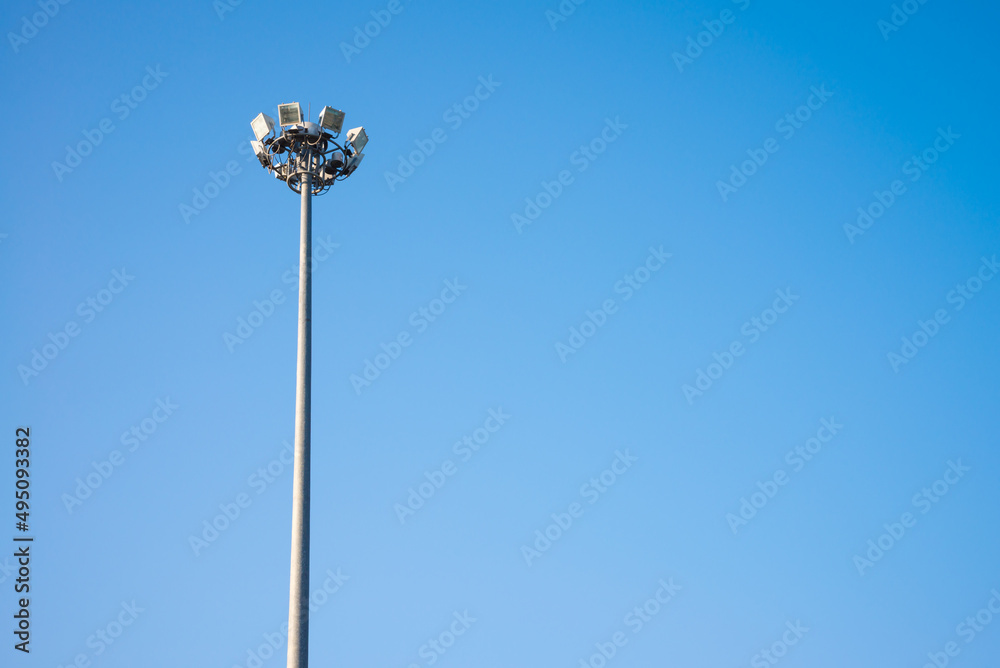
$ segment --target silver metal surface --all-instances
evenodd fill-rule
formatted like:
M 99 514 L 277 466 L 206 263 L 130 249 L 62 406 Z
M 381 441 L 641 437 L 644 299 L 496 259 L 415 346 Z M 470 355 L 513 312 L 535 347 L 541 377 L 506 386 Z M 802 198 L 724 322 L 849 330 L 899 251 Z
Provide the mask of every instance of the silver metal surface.
M 312 195 L 311 174 L 305 173 L 301 195 L 298 341 L 297 358 L 292 528 L 287 668 L 308 668 L 309 590 L 310 494 L 311 379 L 311 252 L 312 240 L 311 201 Z

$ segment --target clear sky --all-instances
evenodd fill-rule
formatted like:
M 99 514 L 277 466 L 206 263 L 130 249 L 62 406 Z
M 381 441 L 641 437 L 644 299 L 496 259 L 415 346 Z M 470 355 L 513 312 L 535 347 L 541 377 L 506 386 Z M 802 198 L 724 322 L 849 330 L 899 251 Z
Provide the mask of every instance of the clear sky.
M 9 112 L 0 232 L 4 456 L 2 542 L 14 536 L 14 431 L 31 429 L 31 655 L 13 650 L 14 562 L 0 559 L 2 666 L 283 667 L 289 560 L 298 230 L 298 197 L 248 159 L 249 120 L 285 101 L 346 110 L 345 129 L 364 124 L 371 139 L 361 169 L 315 202 L 311 661 L 316 667 L 855 666 L 990 666 L 1000 654 L 1000 456 L 997 449 L 999 271 L 996 5 L 984 2 L 757 2 L 462 2 L 266 3 L 261 0 L 177 3 L 18 1 L 4 3 L 2 76 Z

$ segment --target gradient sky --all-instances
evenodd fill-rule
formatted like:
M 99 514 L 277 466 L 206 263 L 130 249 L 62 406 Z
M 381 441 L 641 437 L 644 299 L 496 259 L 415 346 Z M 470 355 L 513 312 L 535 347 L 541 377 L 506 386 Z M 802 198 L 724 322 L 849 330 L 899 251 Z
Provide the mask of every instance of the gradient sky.
M 364 124 L 371 139 L 361 169 L 314 202 L 313 500 L 311 658 L 316 667 L 841 666 L 921 667 L 950 648 L 949 666 L 986 667 L 999 657 L 1000 611 L 1000 456 L 997 452 L 1000 280 L 986 280 L 998 255 L 997 7 L 990 2 L 909 2 L 895 17 L 892 2 L 563 2 L 438 3 L 75 2 L 17 0 L 4 4 L 2 73 L 11 115 L 2 183 L 3 424 L 9 443 L 0 495 L 13 530 L 13 430 L 29 425 L 32 436 L 32 653 L 12 649 L 13 577 L 0 569 L 3 666 L 284 666 L 292 471 L 282 460 L 293 429 L 298 198 L 248 158 L 249 120 L 285 101 L 346 110 L 346 129 Z

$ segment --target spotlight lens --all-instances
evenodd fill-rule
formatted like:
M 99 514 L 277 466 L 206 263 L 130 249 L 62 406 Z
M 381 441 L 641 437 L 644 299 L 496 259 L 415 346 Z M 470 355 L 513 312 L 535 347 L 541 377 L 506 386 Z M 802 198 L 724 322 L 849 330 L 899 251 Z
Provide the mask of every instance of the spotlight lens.
M 321 111 L 319 118 L 319 122 L 322 127 L 334 134 L 340 134 L 345 116 L 344 112 L 328 106 Z
M 290 103 L 288 104 L 282 104 L 278 106 L 279 123 L 283 126 L 302 123 L 302 113 L 300 103 Z
M 348 141 L 352 144 L 356 153 L 361 153 L 368 142 L 368 138 L 365 130 L 362 126 L 348 131 L 347 136 Z
M 261 140 L 272 132 L 274 125 L 274 119 L 265 114 L 261 113 L 251 122 L 251 126 L 258 141 Z

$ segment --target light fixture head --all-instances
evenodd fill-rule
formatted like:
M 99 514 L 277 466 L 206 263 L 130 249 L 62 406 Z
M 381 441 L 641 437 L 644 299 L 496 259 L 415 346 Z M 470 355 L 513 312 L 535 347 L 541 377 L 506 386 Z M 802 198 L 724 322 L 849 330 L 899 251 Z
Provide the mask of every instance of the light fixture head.
M 324 129 L 338 136 L 342 129 L 345 113 L 329 106 L 324 107 L 319 116 L 319 123 Z
M 303 118 L 300 103 L 291 103 L 278 105 L 278 116 L 279 124 L 283 126 L 302 124 Z
M 342 173 L 344 177 L 350 176 L 357 168 L 361 163 L 365 155 L 359 152 L 349 158 L 344 168 Z
M 260 113 L 251 123 L 251 126 L 258 142 L 273 132 L 274 124 L 274 119 L 264 113 Z
M 355 153 L 361 154 L 368 142 L 368 138 L 364 128 L 362 126 L 348 131 L 347 135 L 347 139 L 353 146 Z

